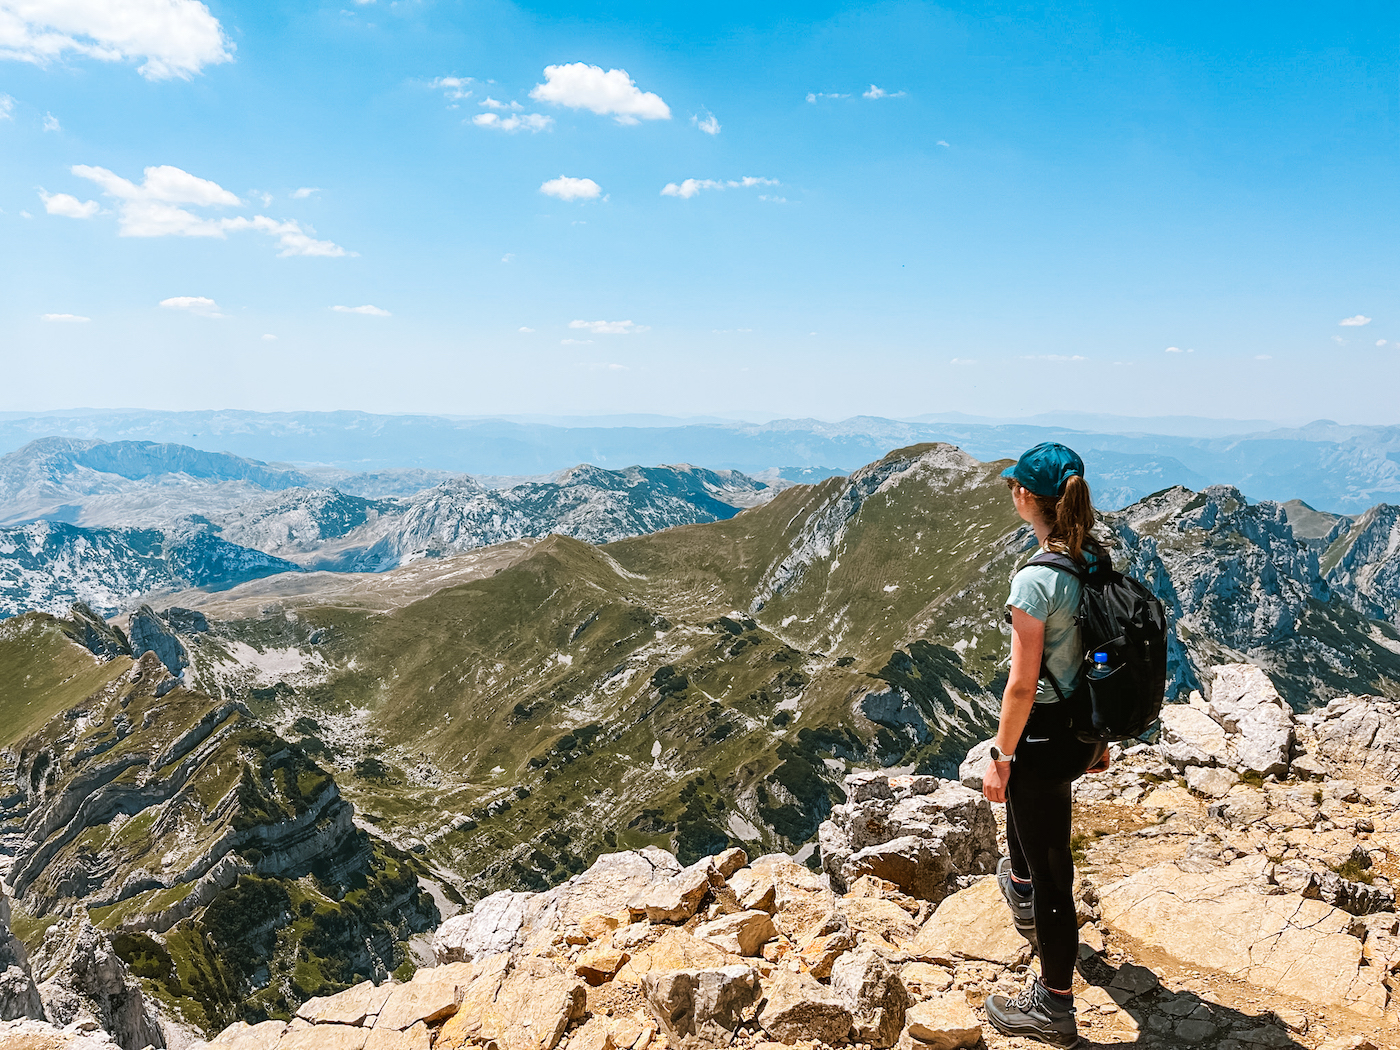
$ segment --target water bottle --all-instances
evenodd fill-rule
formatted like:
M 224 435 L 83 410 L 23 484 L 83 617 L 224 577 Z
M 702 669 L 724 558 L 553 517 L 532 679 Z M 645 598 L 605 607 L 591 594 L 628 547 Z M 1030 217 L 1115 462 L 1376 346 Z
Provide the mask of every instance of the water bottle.
M 1097 651 L 1092 654 L 1092 665 L 1088 672 L 1088 677 L 1092 679 L 1100 679 L 1108 676 L 1112 671 L 1108 663 L 1108 654 L 1104 651 Z

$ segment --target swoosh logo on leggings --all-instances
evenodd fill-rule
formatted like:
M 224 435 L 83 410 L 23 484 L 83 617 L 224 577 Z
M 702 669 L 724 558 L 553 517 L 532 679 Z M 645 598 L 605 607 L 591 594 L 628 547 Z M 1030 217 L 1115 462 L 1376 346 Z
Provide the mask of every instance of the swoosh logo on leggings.
M 1040 743 L 1049 741 L 1049 738 L 1026 738 L 1025 743 L 1030 744 Z

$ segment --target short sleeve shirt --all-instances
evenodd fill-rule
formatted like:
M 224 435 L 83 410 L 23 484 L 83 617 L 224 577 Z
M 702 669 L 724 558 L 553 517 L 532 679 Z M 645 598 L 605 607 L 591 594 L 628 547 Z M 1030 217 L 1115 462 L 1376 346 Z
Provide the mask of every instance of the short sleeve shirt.
M 1081 590 L 1081 583 L 1070 574 L 1048 566 L 1032 565 L 1021 569 L 1013 579 L 1006 606 L 1018 608 L 1045 624 L 1044 654 L 1046 667 L 1067 698 L 1079 686 L 1083 659 L 1079 628 L 1076 622 Z M 1035 702 L 1039 704 L 1057 703 L 1059 698 L 1050 682 L 1042 677 L 1038 684 Z

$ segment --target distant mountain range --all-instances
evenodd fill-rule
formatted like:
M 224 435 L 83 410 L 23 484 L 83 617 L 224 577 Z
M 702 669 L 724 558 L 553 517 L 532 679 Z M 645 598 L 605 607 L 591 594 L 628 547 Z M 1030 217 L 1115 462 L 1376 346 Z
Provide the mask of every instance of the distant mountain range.
M 612 469 L 633 464 L 691 463 L 758 476 L 773 470 L 792 481 L 792 468 L 815 467 L 846 473 L 896 448 L 929 441 L 952 442 L 983 461 L 1014 456 L 1041 440 L 1061 440 L 1084 453 L 1099 504 L 1115 510 L 1170 485 L 1231 484 L 1253 499 L 1298 499 L 1331 512 L 1355 514 L 1381 501 L 1400 499 L 1400 427 L 1347 426 L 1321 420 L 1299 428 L 1250 430 L 1257 421 L 1218 421 L 1173 417 L 1155 421 L 1089 414 L 1051 415 L 1035 422 L 991 423 L 945 413 L 908 422 L 867 416 L 831 423 L 809 419 L 766 422 L 685 422 L 648 417 L 655 425 L 556 425 L 525 421 L 338 412 L 261 413 L 237 411 L 161 412 L 134 410 L 0 418 L 0 450 L 13 450 L 42 437 L 59 436 L 110 441 L 146 441 L 220 450 L 272 464 L 291 464 L 311 476 L 317 467 L 364 476 L 417 469 L 425 479 L 437 472 L 539 477 L 585 463 Z M 373 489 L 364 495 L 406 495 L 396 475 L 388 488 Z M 1219 433 L 1234 424 L 1243 429 L 1233 435 Z M 1143 432 L 1156 423 L 1164 433 Z

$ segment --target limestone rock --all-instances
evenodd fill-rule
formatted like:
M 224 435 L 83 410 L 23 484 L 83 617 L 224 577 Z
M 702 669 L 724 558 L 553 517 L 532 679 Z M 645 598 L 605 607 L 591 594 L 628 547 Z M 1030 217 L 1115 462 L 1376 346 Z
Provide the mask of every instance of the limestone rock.
M 529 904 L 536 898 L 536 894 L 503 890 L 483 898 L 470 911 L 447 919 L 434 934 L 432 947 L 437 963 L 472 962 L 485 956 L 510 951 L 518 942 Z
M 848 803 L 859 803 L 877 799 L 893 800 L 893 795 L 887 775 L 877 771 L 860 771 L 847 776 L 844 782 Z
M 961 992 L 954 992 L 917 1003 L 906 1013 L 906 1031 L 920 1050 L 952 1050 L 975 1047 L 982 1038 L 982 1028 Z
M 95 928 L 85 917 L 52 978 L 38 986 L 46 1017 L 55 1024 L 68 1025 L 84 1014 L 92 1017 L 123 1047 L 163 1046 L 165 1041 L 155 1012 L 145 1000 L 140 983 L 114 950 L 108 934 Z
M 878 1048 L 890 1047 L 897 1041 L 904 1025 L 905 1013 L 910 1003 L 909 995 L 900 977 L 888 963 L 872 949 L 866 948 L 845 955 L 837 960 L 831 974 L 830 987 L 846 1004 L 853 1017 L 853 1039 Z
M 455 1013 L 465 990 L 479 973 L 478 968 L 472 963 L 457 962 L 418 971 L 410 982 L 392 987 L 379 1010 L 374 1027 L 401 1030 L 406 1030 L 420 1022 L 431 1024 L 442 1021 Z
M 376 986 L 372 981 L 365 981 L 335 995 L 309 999 L 298 1008 L 296 1016 L 315 1023 L 333 1023 L 353 1025 L 372 1025 L 395 986 L 391 984 Z
M 1264 672 L 1252 664 L 1235 663 L 1215 666 L 1209 702 L 1209 713 L 1230 735 L 1231 767 L 1240 773 L 1252 773 L 1262 776 L 1287 774 L 1294 738 L 1293 714 Z
M 1187 768 L 1185 777 L 1188 789 L 1196 793 L 1211 798 L 1220 798 L 1226 795 L 1235 784 L 1239 783 L 1239 777 L 1231 770 L 1218 767 L 1192 766 Z
M 898 949 L 906 946 L 916 935 L 919 927 L 913 915 L 894 901 L 875 897 L 854 897 L 848 896 L 838 901 L 838 908 L 845 916 L 852 931 L 880 939 L 892 948 Z
M 994 875 L 978 879 L 971 887 L 947 897 L 920 930 L 909 947 L 910 954 L 923 961 L 953 965 L 962 960 L 981 960 L 1012 966 L 1026 961 L 1030 954 L 1029 944 L 1016 931 L 1010 912 L 1001 895 Z
M 760 987 L 756 971 L 746 965 L 733 965 L 718 969 L 653 971 L 643 979 L 642 989 L 653 1015 L 672 1047 L 682 1050 L 728 1045 L 742 1019 L 742 1012 L 758 1000 Z
M 678 927 L 666 930 L 653 944 L 634 953 L 615 976 L 617 981 L 626 984 L 639 984 L 645 975 L 653 971 L 692 969 L 719 969 L 741 962 L 739 958 L 726 952 L 709 941 L 702 940 Z
M 1400 704 L 1377 697 L 1359 697 L 1349 696 L 1332 700 L 1323 711 L 1316 727 L 1318 750 L 1321 755 L 1334 761 L 1351 763 L 1374 772 L 1392 781 L 1400 778 Z
M 693 932 L 695 937 L 709 942 L 731 954 L 746 957 L 757 955 L 763 944 L 776 937 L 777 932 L 770 915 L 763 910 L 747 910 L 718 918 L 697 926 Z
M 1194 705 L 1168 704 L 1163 707 L 1160 718 L 1161 732 L 1158 748 L 1162 756 L 1179 770 L 1194 766 L 1213 766 L 1226 761 L 1226 736 L 1224 728 L 1203 709 Z
M 574 975 L 564 973 L 544 960 L 525 958 L 503 979 L 492 1001 L 481 1003 L 479 1009 L 481 1035 L 497 1041 L 503 1050 L 553 1050 L 571 1021 L 582 1017 L 586 1007 L 585 987 Z
M 1362 943 L 1348 932 L 1354 921 L 1349 915 L 1320 901 L 1306 900 L 1292 894 L 1262 895 L 1254 891 L 1259 865 L 1248 858 L 1221 869 L 1203 872 L 1185 871 L 1170 861 L 1140 871 L 1101 891 L 1100 903 L 1105 923 L 1130 936 L 1174 955 L 1187 965 L 1214 968 L 1270 991 L 1306 998 L 1319 1004 L 1343 1006 L 1367 1017 L 1382 1016 L 1387 993 L 1373 967 L 1362 967 Z
M 949 969 L 933 964 L 920 961 L 906 963 L 900 970 L 901 979 L 912 999 L 920 1000 L 930 998 L 951 988 L 953 984 L 953 974 Z
M 802 965 L 812 976 L 823 980 L 829 977 L 837 960 L 857 944 L 855 938 L 848 929 L 839 929 L 830 933 L 818 935 L 805 940 L 798 948 L 798 956 Z
M 272 1050 L 278 1043 L 287 1027 L 285 1022 L 277 1020 L 268 1020 L 252 1026 L 241 1020 L 227 1027 L 208 1043 L 211 1050 Z
M 376 1028 L 369 1032 L 364 1045 L 364 1050 L 432 1050 L 432 1033 L 428 1026 L 420 1022 L 406 1031 Z
M 636 895 L 628 905 L 634 911 L 644 911 L 648 920 L 652 922 L 682 923 L 693 917 L 714 881 L 722 881 L 711 858 L 706 858 L 665 879 L 652 883 L 642 892 Z
M 758 1015 L 759 1024 L 768 1035 L 781 1042 L 790 1044 L 810 1040 L 834 1044 L 847 1041 L 852 1025 L 852 1013 L 840 996 L 807 974 L 777 969 L 771 978 L 763 982 L 764 1003 Z
M 743 849 L 738 847 L 732 847 L 723 851 L 714 857 L 714 866 L 723 878 L 728 879 L 737 871 L 743 868 L 748 862 L 747 855 Z
M 983 789 L 983 776 L 990 758 L 991 750 L 995 743 L 994 738 L 982 741 L 972 747 L 959 767 L 959 780 L 962 785 L 970 790 L 980 793 Z
M 128 627 L 131 655 L 138 660 L 147 652 L 153 652 L 171 675 L 179 677 L 189 662 L 187 653 L 176 635 L 159 615 L 148 604 L 142 604 L 132 616 Z
M 616 948 L 604 946 L 596 946 L 583 952 L 576 961 L 575 970 L 589 985 L 600 985 L 613 978 L 630 957 L 626 952 Z

